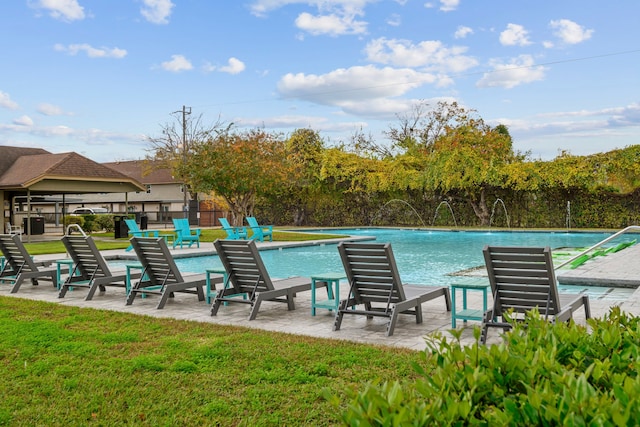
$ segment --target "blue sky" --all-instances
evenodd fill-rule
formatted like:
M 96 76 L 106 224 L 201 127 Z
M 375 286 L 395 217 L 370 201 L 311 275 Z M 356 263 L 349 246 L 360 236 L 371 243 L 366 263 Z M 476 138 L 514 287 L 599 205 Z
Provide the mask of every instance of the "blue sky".
M 101 162 L 143 158 L 149 146 L 146 137 L 159 135 L 163 125 L 181 117 L 173 113 L 186 106 L 207 125 L 221 119 L 245 127 L 258 127 L 286 133 L 306 126 L 318 131 L 331 143 L 345 141 L 359 129 L 383 143 L 383 133 L 418 102 L 455 101 L 476 112 L 490 124 L 507 124 L 517 150 L 530 151 L 534 158 L 552 159 L 563 149 L 582 156 L 640 143 L 640 24 L 640 2 L 636 0 L 597 1 L 593 0 L 206 0 L 10 0 L 0 4 L 0 145 L 41 147 L 55 153 L 74 151 Z

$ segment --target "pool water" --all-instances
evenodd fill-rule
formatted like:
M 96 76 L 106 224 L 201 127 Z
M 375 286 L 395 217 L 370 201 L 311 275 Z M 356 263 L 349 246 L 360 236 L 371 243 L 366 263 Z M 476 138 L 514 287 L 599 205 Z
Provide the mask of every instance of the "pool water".
M 377 242 L 390 242 L 403 282 L 430 285 L 440 285 L 450 283 L 449 274 L 484 265 L 482 250 L 485 245 L 520 246 L 549 246 L 553 249 L 568 248 L 578 248 L 591 246 L 611 235 L 607 233 L 523 232 L 430 231 L 399 229 L 365 229 L 319 230 L 325 232 L 364 236 L 375 236 Z M 279 278 L 299 275 L 303 276 L 344 270 L 335 243 L 303 247 L 261 251 L 261 256 L 271 276 Z M 181 272 L 203 272 L 208 268 L 222 267 L 217 255 L 205 257 L 179 258 L 175 260 Z

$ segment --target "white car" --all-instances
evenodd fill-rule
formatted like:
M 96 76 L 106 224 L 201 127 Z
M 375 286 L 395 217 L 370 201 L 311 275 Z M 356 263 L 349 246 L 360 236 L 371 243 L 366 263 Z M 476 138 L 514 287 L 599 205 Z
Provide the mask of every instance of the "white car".
M 109 213 L 108 210 L 109 209 L 96 207 L 94 208 L 88 208 L 84 207 L 82 208 L 78 208 L 74 209 L 71 213 L 72 216 L 77 216 L 91 214 L 96 215 Z

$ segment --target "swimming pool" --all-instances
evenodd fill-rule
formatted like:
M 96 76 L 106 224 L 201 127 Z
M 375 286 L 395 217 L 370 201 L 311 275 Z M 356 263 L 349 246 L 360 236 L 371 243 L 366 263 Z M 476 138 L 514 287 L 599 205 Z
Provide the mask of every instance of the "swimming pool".
M 314 230 L 314 232 L 325 232 L 364 236 L 375 236 L 376 241 L 391 243 L 403 282 L 430 285 L 438 285 L 451 282 L 445 277 L 449 274 L 483 265 L 482 248 L 486 245 L 523 246 L 549 246 L 553 249 L 584 247 L 591 246 L 608 237 L 611 233 L 524 232 L 448 231 L 439 231 L 373 228 L 367 229 Z M 344 271 L 335 243 L 312 246 L 261 251 L 261 255 L 269 272 L 272 277 L 306 276 L 335 271 Z M 182 272 L 204 272 L 205 268 L 222 267 L 217 255 L 204 257 L 184 258 L 175 259 L 178 266 Z

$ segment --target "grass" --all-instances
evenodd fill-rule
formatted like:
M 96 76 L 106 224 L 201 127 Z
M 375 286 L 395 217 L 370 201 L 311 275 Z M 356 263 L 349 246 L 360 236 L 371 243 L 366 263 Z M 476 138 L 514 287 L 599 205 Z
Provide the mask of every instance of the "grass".
M 377 377 L 385 381 L 415 376 L 410 364 L 421 361 L 420 353 L 406 349 L 388 348 L 219 325 L 149 317 L 109 311 L 64 306 L 9 297 L 0 297 L 0 321 L 4 327 L 0 339 L 0 425 L 225 425 L 259 426 L 264 425 L 335 425 L 340 423 L 340 412 L 322 397 L 322 390 L 327 389 L 342 395 L 344 391 Z
M 273 241 L 305 241 L 343 237 L 343 235 L 329 234 L 317 234 L 279 230 L 273 230 Z M 66 251 L 61 240 L 49 241 L 29 243 L 25 243 L 25 246 L 31 255 L 38 255 L 60 253 L 66 253 Z M 128 239 L 114 239 L 114 233 L 92 233 L 99 250 L 124 249 L 128 247 L 129 243 Z M 226 237 L 226 233 L 220 229 L 202 229 L 201 236 L 201 242 L 212 242 L 218 239 L 222 239 Z M 160 234 L 169 234 L 173 230 L 159 230 Z

